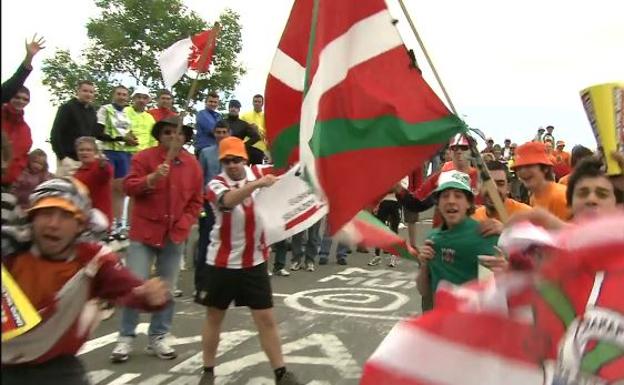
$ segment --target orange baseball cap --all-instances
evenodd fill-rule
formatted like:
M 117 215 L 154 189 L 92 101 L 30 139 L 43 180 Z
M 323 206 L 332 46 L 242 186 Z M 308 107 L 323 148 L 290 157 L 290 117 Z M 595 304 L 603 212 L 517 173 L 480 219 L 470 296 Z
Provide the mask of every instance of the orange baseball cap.
M 554 166 L 548 156 L 545 144 L 541 142 L 528 142 L 516 148 L 513 168 L 531 165 L 541 164 L 549 166 Z
M 219 146 L 219 161 L 228 156 L 240 157 L 248 160 L 248 157 L 244 142 L 240 138 L 232 136 L 221 139 Z

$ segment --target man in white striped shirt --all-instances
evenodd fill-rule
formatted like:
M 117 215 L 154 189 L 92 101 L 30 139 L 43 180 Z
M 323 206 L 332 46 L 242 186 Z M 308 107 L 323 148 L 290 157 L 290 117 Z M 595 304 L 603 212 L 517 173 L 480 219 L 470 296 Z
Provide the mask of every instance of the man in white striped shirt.
M 208 384 L 214 381 L 215 358 L 218 346 L 221 327 L 226 311 L 232 301 L 238 306 L 246 306 L 250 308 L 253 319 L 258 329 L 261 345 L 268 357 L 276 378 L 276 385 L 295 385 L 300 384 L 294 375 L 286 370 L 281 349 L 281 344 L 273 311 L 272 293 L 266 263 L 268 252 L 264 239 L 264 233 L 261 221 L 254 207 L 254 198 L 260 188 L 270 186 L 276 181 L 276 177 L 270 173 L 270 167 L 247 166 L 248 158 L 244 143 L 241 139 L 232 136 L 222 139 L 219 144 L 219 157 L 223 172 L 210 181 L 207 188 L 207 197 L 215 215 L 215 222 L 210 235 L 210 243 L 207 250 L 205 279 L 197 293 L 195 301 L 207 307 L 207 317 L 202 333 L 204 372 L 201 384 Z

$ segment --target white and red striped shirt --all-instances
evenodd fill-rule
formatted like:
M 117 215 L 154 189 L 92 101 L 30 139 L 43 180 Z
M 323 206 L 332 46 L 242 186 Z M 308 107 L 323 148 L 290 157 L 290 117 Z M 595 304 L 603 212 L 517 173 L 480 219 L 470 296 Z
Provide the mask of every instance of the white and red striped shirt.
M 272 167 L 268 166 L 245 166 L 246 178 L 239 181 L 232 180 L 223 172 L 211 180 L 207 186 L 206 198 L 210 203 L 215 216 L 215 222 L 210 235 L 210 243 L 207 250 L 206 263 L 213 266 L 235 269 L 250 268 L 266 261 L 268 257 L 268 251 L 264 238 L 264 231 L 261 220 L 254 207 L 254 198 L 258 191 L 254 191 L 251 196 L 231 209 L 223 208 L 220 202 L 225 193 L 233 189 L 242 187 L 247 183 L 255 180 L 271 172 Z

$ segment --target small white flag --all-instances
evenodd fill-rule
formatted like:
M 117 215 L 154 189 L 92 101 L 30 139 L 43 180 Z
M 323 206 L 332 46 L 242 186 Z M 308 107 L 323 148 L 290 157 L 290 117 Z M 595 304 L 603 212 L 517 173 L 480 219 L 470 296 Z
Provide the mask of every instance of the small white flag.
M 216 36 L 212 37 L 214 30 L 207 30 L 178 41 L 160 53 L 158 60 L 166 88 L 170 89 L 189 69 L 202 73 L 207 72 L 212 60 L 216 44 Z M 207 57 L 203 65 L 199 68 L 202 54 L 207 43 L 211 43 L 210 47 L 206 50 Z

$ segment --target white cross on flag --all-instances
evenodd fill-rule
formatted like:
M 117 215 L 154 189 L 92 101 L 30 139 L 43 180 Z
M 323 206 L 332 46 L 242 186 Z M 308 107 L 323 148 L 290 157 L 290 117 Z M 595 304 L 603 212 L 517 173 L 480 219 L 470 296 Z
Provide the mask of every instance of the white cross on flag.
M 172 88 L 175 83 L 190 69 L 200 73 L 207 73 L 216 47 L 216 30 L 210 29 L 178 41 L 160 53 L 158 60 L 166 88 Z M 207 58 L 203 66 L 199 67 L 201 55 L 208 43 L 211 43 L 206 52 Z M 215 34 L 214 38 L 210 37 Z

